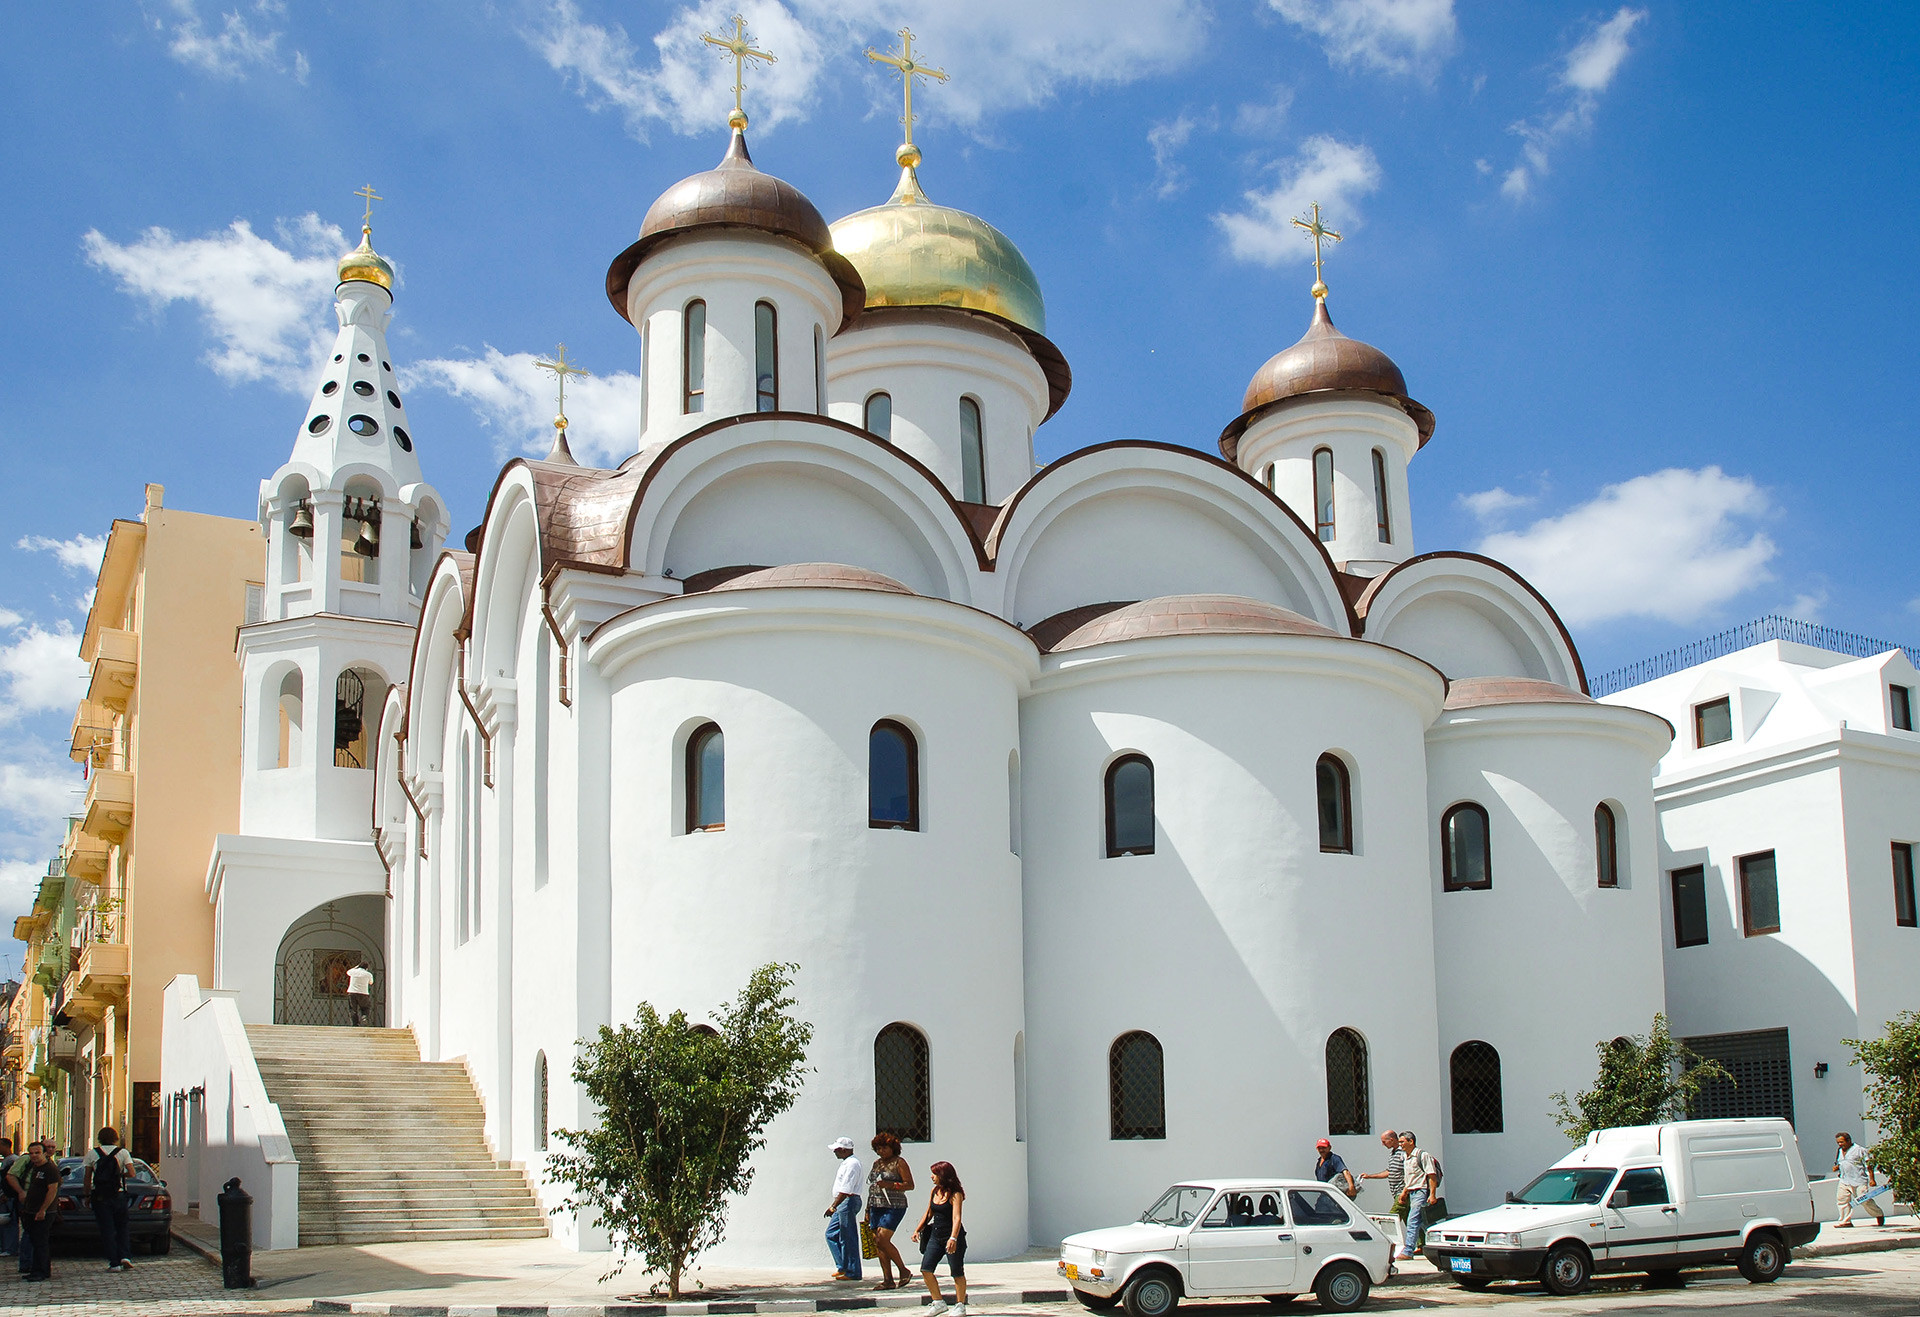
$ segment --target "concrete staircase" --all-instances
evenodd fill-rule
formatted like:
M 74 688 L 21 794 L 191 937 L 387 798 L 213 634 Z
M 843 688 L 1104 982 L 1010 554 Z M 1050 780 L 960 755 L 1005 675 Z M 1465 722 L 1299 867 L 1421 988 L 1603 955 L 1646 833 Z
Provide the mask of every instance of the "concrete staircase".
M 248 1025 L 248 1035 L 266 1092 L 279 1107 L 300 1168 L 299 1242 L 302 1246 L 400 1241 L 544 1237 L 549 1231 L 521 1171 L 493 1160 L 484 1140 L 484 1110 L 461 1064 L 421 1062 L 411 1032 L 399 1029 Z

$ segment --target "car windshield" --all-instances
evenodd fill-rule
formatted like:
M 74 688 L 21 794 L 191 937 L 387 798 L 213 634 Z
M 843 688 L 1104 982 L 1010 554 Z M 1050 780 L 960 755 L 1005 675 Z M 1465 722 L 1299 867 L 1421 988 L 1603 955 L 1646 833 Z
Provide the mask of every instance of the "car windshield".
M 1566 1167 L 1552 1169 L 1539 1176 L 1515 1198 L 1516 1202 L 1537 1205 L 1598 1204 L 1617 1171 L 1613 1168 L 1591 1167 Z
M 1192 1224 L 1213 1196 L 1213 1189 L 1181 1184 L 1170 1189 L 1151 1207 L 1145 1211 L 1139 1219 L 1142 1223 L 1152 1223 L 1184 1228 Z
M 130 1184 L 159 1184 L 159 1180 L 148 1163 L 133 1158 L 131 1172 L 126 1178 Z M 67 1184 L 80 1184 L 84 1178 L 84 1159 L 64 1159 L 59 1163 L 63 1182 Z

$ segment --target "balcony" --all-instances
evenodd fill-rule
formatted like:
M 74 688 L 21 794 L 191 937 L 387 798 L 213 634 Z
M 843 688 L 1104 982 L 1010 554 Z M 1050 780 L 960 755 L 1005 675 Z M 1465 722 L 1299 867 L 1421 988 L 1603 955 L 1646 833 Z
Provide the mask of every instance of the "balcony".
M 111 742 L 114 737 L 114 711 L 83 698 L 77 706 L 70 730 L 70 758 L 78 763 L 97 747 Z
M 123 844 L 132 821 L 134 809 L 134 774 L 118 767 L 96 767 L 90 776 L 81 823 L 82 831 L 109 844 Z
M 124 712 L 137 680 L 139 639 L 135 632 L 108 629 L 100 631 L 86 699 L 89 703 Z
M 57 988 L 68 972 L 69 953 L 66 946 L 58 942 L 50 941 L 42 945 L 40 953 L 35 961 L 32 976 L 46 991 L 51 992 Z
M 65 861 L 66 872 L 70 878 L 97 885 L 103 882 L 109 866 L 109 843 L 104 839 L 82 831 L 75 831 Z
M 103 1019 L 108 1009 L 126 1001 L 130 959 L 128 945 L 120 942 L 88 942 L 82 946 L 77 964 L 67 981 L 66 1012 L 76 1019 L 95 1022 Z

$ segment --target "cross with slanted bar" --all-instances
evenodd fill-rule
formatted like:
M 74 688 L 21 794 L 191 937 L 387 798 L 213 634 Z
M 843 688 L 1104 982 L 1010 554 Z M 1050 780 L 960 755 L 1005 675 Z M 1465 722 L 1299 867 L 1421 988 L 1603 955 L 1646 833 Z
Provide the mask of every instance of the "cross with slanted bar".
M 354 195 L 363 196 L 366 200 L 366 208 L 363 217 L 363 226 L 370 226 L 371 211 L 373 202 L 385 199 L 376 193 L 370 183 L 355 191 Z
M 904 94 L 904 115 L 902 120 L 905 130 L 904 144 L 912 145 L 912 129 L 915 118 L 912 108 L 913 81 L 915 77 L 931 78 L 943 82 L 947 81 L 949 75 L 941 70 L 928 67 L 914 60 L 912 51 L 913 35 L 909 29 L 903 27 L 899 32 L 901 47 L 899 54 L 883 54 L 870 47 L 864 52 L 869 60 L 890 65 L 902 74 Z
M 1322 239 L 1329 239 L 1336 242 L 1342 241 L 1341 234 L 1325 227 L 1322 222 L 1319 203 L 1315 202 L 1311 204 L 1312 217 L 1311 222 L 1297 217 L 1291 220 L 1292 225 L 1301 229 L 1311 236 L 1314 243 L 1315 282 L 1311 291 L 1314 297 L 1324 299 L 1328 291 L 1322 277 Z
M 558 412 L 554 424 L 557 429 L 566 430 L 567 421 L 565 414 L 565 389 L 567 376 L 590 377 L 590 372 L 567 361 L 565 344 L 561 343 L 557 348 L 553 360 L 537 359 L 534 364 L 539 368 L 556 374 L 558 389 Z
M 702 41 L 731 53 L 736 66 L 736 75 L 733 87 L 736 98 L 735 109 L 729 117 L 730 125 L 739 128 L 746 127 L 746 117 L 743 107 L 744 69 L 749 60 L 762 60 L 770 64 L 778 62 L 776 56 L 753 46 L 747 33 L 744 18 L 737 13 L 732 19 L 734 32 L 731 38 L 718 37 L 703 32 Z

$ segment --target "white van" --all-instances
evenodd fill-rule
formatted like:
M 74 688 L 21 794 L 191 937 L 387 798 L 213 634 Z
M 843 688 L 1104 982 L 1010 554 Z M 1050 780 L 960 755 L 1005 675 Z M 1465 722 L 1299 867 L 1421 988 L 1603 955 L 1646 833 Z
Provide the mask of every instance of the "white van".
M 1679 1122 L 1602 1130 L 1500 1207 L 1446 1220 L 1428 1231 L 1423 1251 L 1428 1260 L 1466 1289 L 1479 1290 L 1500 1279 L 1539 1279 L 1555 1295 L 1578 1294 L 1595 1272 L 1639 1271 L 1672 1283 L 1682 1268 L 1733 1261 L 1751 1283 L 1776 1280 L 1795 1246 L 1812 1240 L 1824 1216 L 1808 1184 L 1795 1132 L 1782 1118 Z

